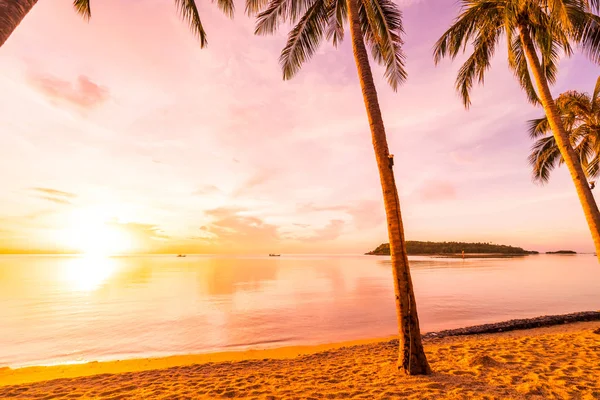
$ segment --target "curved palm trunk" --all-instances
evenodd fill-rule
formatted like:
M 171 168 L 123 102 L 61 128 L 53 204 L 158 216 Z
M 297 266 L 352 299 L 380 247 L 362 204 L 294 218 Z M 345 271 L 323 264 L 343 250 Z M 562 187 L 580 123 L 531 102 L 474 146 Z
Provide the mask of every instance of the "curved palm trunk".
M 422 344 L 416 305 L 409 268 L 399 202 L 392 166 L 394 161 L 389 155 L 385 130 L 379 106 L 377 95 L 361 30 L 358 13 L 359 7 L 357 0 L 346 0 L 347 4 L 353 50 L 361 87 L 370 125 L 373 143 L 382 187 L 387 219 L 394 282 L 397 316 L 399 327 L 399 357 L 398 368 L 411 375 L 428 374 L 431 370 L 427 361 Z
M 536 82 L 541 102 L 544 109 L 554 136 L 556 143 L 572 177 L 582 207 L 594 242 L 597 256 L 600 262 L 600 212 L 597 205 L 578 157 L 570 143 L 555 102 L 551 94 L 546 77 L 543 73 L 541 65 L 529 33 L 526 27 L 520 27 L 520 37 L 523 44 L 524 50 Z
M 37 2 L 37 0 L 0 0 L 0 47 L 2 46 L 32 8 Z

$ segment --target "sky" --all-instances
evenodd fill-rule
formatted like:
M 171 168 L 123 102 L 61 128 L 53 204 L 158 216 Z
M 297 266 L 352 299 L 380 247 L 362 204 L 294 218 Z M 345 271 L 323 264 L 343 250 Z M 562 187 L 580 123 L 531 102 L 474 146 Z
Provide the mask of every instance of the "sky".
M 40 0 L 0 50 L 0 172 L 0 252 L 68 252 L 267 253 L 363 253 L 388 240 L 381 191 L 369 129 L 348 36 L 337 50 L 326 42 L 293 80 L 283 81 L 278 59 L 287 31 L 271 37 L 253 36 L 253 20 L 245 16 L 240 2 L 233 21 L 223 16 L 212 2 L 198 2 L 209 45 L 203 50 L 169 0 L 105 0 L 92 2 L 92 19 L 87 23 L 76 14 L 68 1 Z M 453 86 L 461 62 L 445 60 L 436 67 L 432 58 L 432 46 L 459 12 L 457 1 L 399 0 L 404 16 L 408 80 L 396 93 L 387 86 L 380 66 L 373 67 L 391 153 L 395 155 L 395 169 L 407 240 L 495 242 L 541 251 L 564 249 L 593 253 L 593 244 L 568 171 L 561 166 L 546 185 L 534 184 L 527 158 L 532 142 L 527 135 L 526 120 L 541 116 L 541 109 L 530 106 L 507 65 L 506 52 L 501 44 L 483 85 L 474 88 L 472 108 L 465 110 Z M 554 95 L 573 89 L 591 92 L 600 69 L 578 55 L 561 62 L 558 82 L 552 89 Z

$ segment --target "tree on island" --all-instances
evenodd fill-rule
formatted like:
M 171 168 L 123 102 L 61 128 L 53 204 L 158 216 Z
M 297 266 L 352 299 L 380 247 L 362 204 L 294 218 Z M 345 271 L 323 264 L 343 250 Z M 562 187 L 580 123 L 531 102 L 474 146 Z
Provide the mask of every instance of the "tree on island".
M 600 260 L 600 213 L 577 154 L 569 142 L 569 138 L 548 85 L 555 83 L 561 55 L 569 56 L 573 54 L 573 45 L 579 46 L 593 62 L 600 62 L 600 18 L 591 12 L 600 10 L 600 0 L 462 0 L 463 10 L 455 22 L 439 39 L 434 50 L 434 59 L 437 64 L 445 57 L 453 59 L 468 48 L 473 50 L 459 71 L 456 81 L 456 87 L 462 97 L 465 107 L 469 108 L 471 91 L 475 80 L 483 84 L 485 72 L 490 68 L 493 55 L 502 36 L 506 35 L 509 67 L 513 71 L 530 102 L 543 107 L 557 146 L 571 175 Z
M 431 373 L 423 348 L 415 299 L 409 268 L 399 201 L 393 170 L 393 156 L 389 152 L 384 124 L 380 109 L 367 51 L 368 46 L 375 62 L 385 66 L 385 76 L 394 91 L 406 78 L 402 47 L 403 41 L 402 14 L 393 0 L 247 0 L 247 13 L 257 16 L 256 34 L 274 34 L 282 22 L 294 24 L 280 58 L 284 79 L 290 79 L 298 72 L 304 62 L 312 56 L 324 38 L 331 41 L 336 47 L 344 38 L 344 22 L 348 22 L 354 57 L 370 127 L 372 140 L 382 188 L 390 242 L 397 314 L 399 329 L 399 357 L 398 368 L 411 375 Z
M 2 46 L 25 17 L 37 2 L 37 0 L 0 0 L 0 47 Z M 180 12 L 183 19 L 188 22 L 192 31 L 199 39 L 201 49 L 207 45 L 207 36 L 201 21 L 195 0 L 175 0 L 175 4 Z M 87 20 L 91 17 L 91 9 L 90 0 L 74 0 L 73 5 L 77 13 Z M 234 12 L 234 4 L 233 0 L 217 0 L 218 7 L 228 16 L 233 18 Z

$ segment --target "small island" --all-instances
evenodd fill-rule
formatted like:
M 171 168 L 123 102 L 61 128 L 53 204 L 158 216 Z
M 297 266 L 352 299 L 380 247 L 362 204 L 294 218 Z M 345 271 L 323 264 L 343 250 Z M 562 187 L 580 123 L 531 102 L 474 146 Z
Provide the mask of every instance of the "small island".
M 558 250 L 560 251 L 546 252 L 546 254 L 578 254 L 574 251 L 570 250 Z
M 537 251 L 529 251 L 519 247 L 486 243 L 447 242 L 413 241 L 406 241 L 407 251 L 409 255 L 445 255 L 460 254 L 464 251 L 465 254 L 498 254 L 504 256 L 539 254 Z M 390 250 L 389 243 L 385 243 L 378 246 L 375 250 L 365 253 L 367 255 L 390 255 Z

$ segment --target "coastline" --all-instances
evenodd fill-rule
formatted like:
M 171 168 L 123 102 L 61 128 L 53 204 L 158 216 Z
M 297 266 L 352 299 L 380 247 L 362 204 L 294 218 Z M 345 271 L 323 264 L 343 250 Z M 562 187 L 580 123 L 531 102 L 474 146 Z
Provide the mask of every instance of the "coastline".
M 597 399 L 600 394 L 600 321 L 564 324 L 532 329 L 470 336 L 454 336 L 424 340 L 424 347 L 434 374 L 426 376 L 406 376 L 399 374 L 396 363 L 398 347 L 397 339 L 339 347 L 314 353 L 310 352 L 290 358 L 260 358 L 182 365 L 150 370 L 139 369 L 135 372 L 120 372 L 115 363 L 100 375 L 42 381 L 10 386 L 0 386 L 0 398 L 39 399 L 99 398 L 112 400 L 145 398 L 160 399 L 208 399 L 231 398 L 265 400 L 302 398 L 314 400 L 323 398 L 390 399 L 562 399 L 566 398 Z M 61 377 L 48 375 L 46 379 Z
M 95 361 L 78 364 L 64 364 L 49 366 L 31 366 L 13 369 L 8 367 L 0 368 L 0 398 L 3 387 L 32 384 L 59 379 L 75 380 L 96 375 L 118 375 L 205 365 L 219 366 L 250 362 L 267 362 L 271 360 L 292 360 L 320 355 L 361 348 L 397 348 L 397 338 L 392 336 L 315 345 L 288 346 L 278 348 L 198 354 L 180 355 L 156 358 L 145 358 L 108 361 Z M 455 341 L 462 341 L 474 343 L 492 338 L 525 337 L 551 333 L 562 334 L 600 328 L 600 311 L 588 311 L 568 314 L 545 316 L 527 319 L 519 319 L 436 332 L 424 333 L 423 338 L 426 348 Z M 600 362 L 600 351 L 597 355 Z

